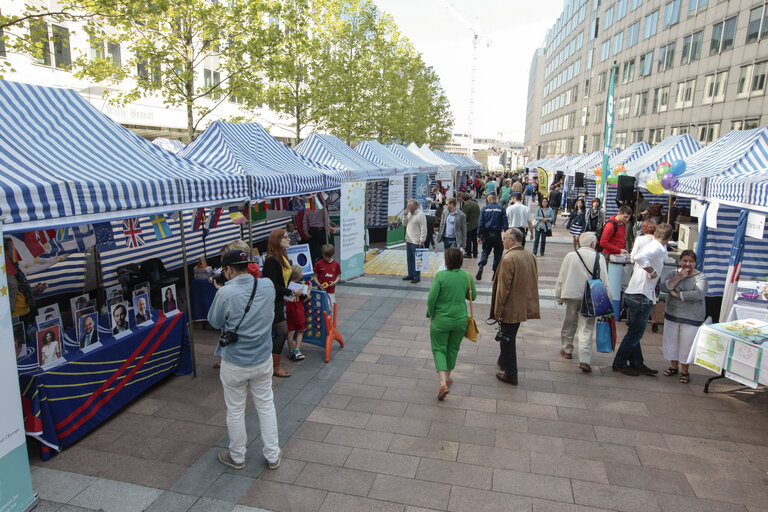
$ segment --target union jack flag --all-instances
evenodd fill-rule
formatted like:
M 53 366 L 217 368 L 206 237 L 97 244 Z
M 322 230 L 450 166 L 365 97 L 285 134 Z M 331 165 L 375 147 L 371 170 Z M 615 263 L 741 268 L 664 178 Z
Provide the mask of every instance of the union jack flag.
M 137 247 L 146 245 L 146 244 L 141 235 L 142 231 L 139 218 L 134 218 L 132 219 L 125 219 L 123 222 L 123 232 L 126 239 L 126 243 L 127 247 Z

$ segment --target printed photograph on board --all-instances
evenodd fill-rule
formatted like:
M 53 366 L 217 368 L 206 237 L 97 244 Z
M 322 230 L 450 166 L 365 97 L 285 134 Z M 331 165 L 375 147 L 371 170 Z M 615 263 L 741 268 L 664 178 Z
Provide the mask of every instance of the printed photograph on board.
M 131 332 L 128 317 L 128 311 L 129 305 L 127 301 L 123 301 L 112 306 L 110 310 L 110 315 L 112 330 L 112 332 L 115 338 L 119 338 L 128 334 Z

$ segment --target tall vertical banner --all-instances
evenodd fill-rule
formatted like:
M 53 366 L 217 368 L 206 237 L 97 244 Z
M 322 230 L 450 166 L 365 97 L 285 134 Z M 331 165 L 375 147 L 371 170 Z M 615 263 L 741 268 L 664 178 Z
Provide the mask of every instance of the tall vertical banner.
M 23 420 L 23 416 L 14 345 L 11 341 L 14 337 L 8 291 L 7 275 L 4 270 L 0 275 L 0 337 L 3 341 L 0 345 L 0 401 L 0 471 L 0 512 L 16 512 L 28 509 L 36 500 L 32 487 Z M 5 261 L 4 249 L 0 244 L 0 261 Z M 0 239 L 2 239 L 2 229 L 0 225 Z
M 388 247 L 400 245 L 404 244 L 404 228 L 402 224 L 402 216 L 405 205 L 405 199 L 404 180 L 403 176 L 397 176 L 389 179 L 387 212 L 388 218 L 388 226 L 386 242 Z
M 546 170 L 538 166 L 538 188 L 539 186 L 538 192 L 544 196 L 548 196 L 549 192 L 549 176 Z
M 365 255 L 364 251 L 365 241 L 365 182 L 342 182 L 341 187 L 340 216 L 341 233 L 340 250 L 340 262 L 343 280 L 350 279 L 364 274 L 364 263 Z
M 600 189 L 599 196 L 601 204 L 605 205 L 605 191 L 607 179 L 611 172 L 609 168 L 609 159 L 611 150 L 614 120 L 614 88 L 616 69 L 616 65 L 614 61 L 611 71 L 606 104 L 605 135 L 604 142 L 602 170 L 600 181 Z
M 426 173 L 419 172 L 415 177 L 416 183 L 416 194 L 415 198 L 419 203 L 421 209 L 424 210 L 427 208 L 428 182 L 428 177 Z

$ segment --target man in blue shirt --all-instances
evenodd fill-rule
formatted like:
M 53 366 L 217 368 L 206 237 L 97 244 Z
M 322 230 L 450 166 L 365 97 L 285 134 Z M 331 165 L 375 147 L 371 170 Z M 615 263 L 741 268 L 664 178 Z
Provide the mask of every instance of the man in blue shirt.
M 209 311 L 207 319 L 214 328 L 237 335 L 237 341 L 224 346 L 218 345 L 214 353 L 222 358 L 220 374 L 227 411 L 226 420 L 229 439 L 229 450 L 221 451 L 218 456 L 220 462 L 235 469 L 244 469 L 247 440 L 244 414 L 249 387 L 259 419 L 264 454 L 270 469 L 278 469 L 281 458 L 278 442 L 278 430 L 272 390 L 272 341 L 271 334 L 274 315 L 275 287 L 269 279 L 254 279 L 247 271 L 249 259 L 245 251 L 233 250 L 224 254 L 221 263 L 223 276 L 228 280 L 222 285 L 215 283 L 218 290 Z M 252 303 L 247 307 L 252 294 Z
M 501 232 L 508 230 L 508 220 L 504 210 L 496 201 L 496 197 L 493 193 L 486 197 L 487 204 L 481 210 L 477 228 L 478 243 L 482 243 L 482 254 L 478 266 L 478 271 L 476 275 L 477 280 L 482 279 L 483 268 L 487 263 L 491 250 L 494 254 L 494 259 L 492 267 L 495 272 L 501 260 L 503 249 L 503 244 L 501 236 Z

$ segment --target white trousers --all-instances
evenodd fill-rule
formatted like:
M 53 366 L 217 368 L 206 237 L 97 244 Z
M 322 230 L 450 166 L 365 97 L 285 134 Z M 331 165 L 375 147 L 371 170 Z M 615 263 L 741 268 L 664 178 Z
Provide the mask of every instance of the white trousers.
M 691 348 L 699 328 L 698 326 L 683 324 L 665 318 L 663 330 L 663 351 L 665 359 L 672 361 L 678 361 L 685 363 L 688 359 Z
M 224 397 L 227 409 L 226 421 L 228 430 L 230 454 L 234 462 L 240 463 L 245 461 L 247 441 L 245 414 L 248 387 L 259 418 L 264 457 L 270 462 L 276 461 L 279 455 L 278 432 L 276 414 L 273 399 L 272 384 L 273 362 L 270 358 L 263 363 L 249 368 L 238 366 L 221 359 L 220 378 L 223 385 Z
M 573 354 L 574 344 L 574 335 L 577 339 L 578 353 L 579 362 L 591 364 L 592 346 L 592 341 L 595 329 L 596 321 L 595 317 L 589 318 L 580 315 L 582 299 L 564 299 L 566 304 L 565 317 L 561 332 L 561 346 L 564 351 L 569 354 Z

